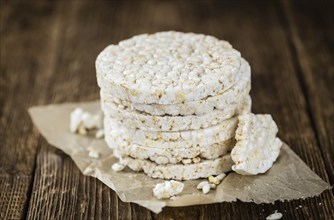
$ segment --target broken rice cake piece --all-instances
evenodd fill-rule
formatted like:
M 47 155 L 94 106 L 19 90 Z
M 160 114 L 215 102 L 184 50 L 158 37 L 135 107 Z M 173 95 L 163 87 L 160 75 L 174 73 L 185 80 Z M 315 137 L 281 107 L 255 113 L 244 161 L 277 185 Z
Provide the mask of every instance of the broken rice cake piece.
M 235 138 L 237 142 L 231 153 L 232 160 L 236 164 L 232 166 L 232 170 L 243 175 L 254 175 L 264 173 L 271 168 L 273 164 L 276 160 L 279 154 L 282 143 L 280 139 L 276 137 L 278 130 L 277 126 L 271 116 L 267 114 L 264 115 L 249 113 L 238 116 L 239 121 Z
M 163 183 L 156 184 L 155 188 L 153 190 L 154 195 L 159 199 L 165 198 L 169 198 L 178 194 L 182 192 L 184 187 L 184 184 L 180 182 L 172 180 L 170 181 L 166 181 Z

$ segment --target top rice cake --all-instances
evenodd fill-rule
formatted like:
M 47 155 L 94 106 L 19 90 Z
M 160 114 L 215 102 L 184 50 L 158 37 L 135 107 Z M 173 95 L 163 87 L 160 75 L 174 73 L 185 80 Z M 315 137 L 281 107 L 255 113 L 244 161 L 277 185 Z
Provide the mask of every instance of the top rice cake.
M 239 52 L 233 48 L 228 42 L 220 40 L 214 37 L 201 34 L 185 33 L 170 31 L 168 32 L 161 32 L 150 35 L 146 34 L 135 36 L 116 45 L 110 45 L 103 50 L 98 56 L 96 62 L 97 81 L 100 87 L 111 94 L 114 97 L 127 101 L 135 103 L 154 104 L 174 104 L 195 101 L 203 99 L 209 96 L 214 96 L 230 88 L 239 80 L 240 76 L 241 57 Z

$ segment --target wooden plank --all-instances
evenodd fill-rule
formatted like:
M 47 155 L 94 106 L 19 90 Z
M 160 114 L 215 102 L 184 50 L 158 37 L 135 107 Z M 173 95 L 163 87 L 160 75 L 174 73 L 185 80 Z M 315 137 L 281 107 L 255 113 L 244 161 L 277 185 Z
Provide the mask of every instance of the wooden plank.
M 24 2 L 12 1 L 1 1 L 0 14 L 0 66 L 1 70 L 0 85 L 0 187 L 0 219 L 16 219 L 24 217 L 29 199 L 32 181 L 34 172 L 36 151 L 41 145 L 39 141 L 39 133 L 33 129 L 32 124 L 27 112 L 28 107 L 35 104 L 41 104 L 45 102 L 45 95 L 47 92 L 47 82 L 53 74 L 49 70 L 52 66 L 52 54 L 55 50 L 54 38 L 57 22 L 55 18 L 54 2 L 38 2 L 32 5 Z
M 299 74 L 299 78 L 305 93 L 308 106 L 313 126 L 317 134 L 317 139 L 321 148 L 331 185 L 334 185 L 334 131 L 334 92 L 333 88 L 334 82 L 334 69 L 333 65 L 334 57 L 334 16 L 333 12 L 334 8 L 334 2 L 326 1 L 321 1 L 315 5 L 308 2 L 296 2 L 285 1 L 284 10 L 287 16 L 287 20 L 291 34 L 291 38 L 298 61 Z
M 55 218 L 66 219 L 128 219 L 132 218 L 143 219 L 150 219 L 150 213 L 147 209 L 131 204 L 121 202 L 117 196 L 113 191 L 96 179 L 84 176 L 80 172 L 76 167 L 72 160 L 60 151 L 48 146 L 43 146 L 38 154 L 36 168 L 35 179 L 33 185 L 32 193 L 28 211 L 27 219 L 51 219 Z M 99 4 L 87 1 L 84 2 L 74 1 L 68 4 L 64 4 L 59 15 L 63 17 L 61 26 L 63 27 L 61 39 L 62 44 L 57 55 L 57 66 L 54 70 L 56 76 L 53 82 L 49 85 L 50 94 L 49 98 L 50 102 L 56 102 L 88 100 L 97 99 L 99 96 L 99 89 L 96 83 L 95 68 L 94 64 L 97 53 L 111 41 L 120 40 L 119 36 L 122 31 L 122 27 L 117 27 L 117 23 L 113 24 L 115 20 L 121 19 L 113 14 L 120 7 L 117 2 L 113 3 L 103 2 L 106 4 Z M 130 4 L 126 4 L 124 9 L 118 11 L 122 13 L 129 9 Z M 123 16 L 126 21 L 131 14 L 126 12 Z M 112 28 L 108 27 L 111 21 Z

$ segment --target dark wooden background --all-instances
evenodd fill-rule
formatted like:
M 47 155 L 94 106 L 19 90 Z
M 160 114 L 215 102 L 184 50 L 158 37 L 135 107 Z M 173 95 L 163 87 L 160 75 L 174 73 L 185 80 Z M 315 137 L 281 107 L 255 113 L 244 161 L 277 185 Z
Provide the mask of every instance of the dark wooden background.
M 280 129 L 279 134 L 308 165 L 313 171 L 330 184 L 334 185 L 334 143 L 333 138 L 334 122 L 333 100 L 334 50 L 334 2 L 276 1 L 138 1 L 1 1 L 0 12 L 1 52 L 0 109 L 0 219 L 131 219 L 263 219 L 275 210 L 282 212 L 285 219 L 334 219 L 333 191 L 326 191 L 318 197 L 294 201 L 260 205 L 238 202 L 175 208 L 165 208 L 161 214 L 157 215 L 137 205 L 121 202 L 113 191 L 96 179 L 82 175 L 70 158 L 62 152 L 47 144 L 32 124 L 27 112 L 27 107 L 43 104 L 93 100 L 99 98 L 99 90 L 96 84 L 94 62 L 97 55 L 105 46 L 140 33 L 173 30 L 205 33 L 230 41 L 252 65 L 252 81 L 253 112 L 272 114 Z

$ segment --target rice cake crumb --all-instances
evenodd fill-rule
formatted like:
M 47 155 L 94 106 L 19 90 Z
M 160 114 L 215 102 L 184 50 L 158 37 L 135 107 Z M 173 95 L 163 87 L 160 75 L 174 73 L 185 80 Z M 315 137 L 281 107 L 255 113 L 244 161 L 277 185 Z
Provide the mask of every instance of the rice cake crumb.
M 153 190 L 154 196 L 156 196 L 158 199 L 169 198 L 176 195 L 181 193 L 183 191 L 184 185 L 182 182 L 172 180 L 170 181 L 166 181 L 163 183 L 156 184 Z
M 269 216 L 266 217 L 266 220 L 278 220 L 282 218 L 283 216 L 283 214 L 279 212 L 278 213 L 276 209 L 274 213 L 269 215 Z

